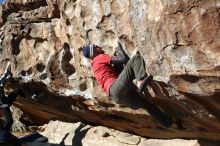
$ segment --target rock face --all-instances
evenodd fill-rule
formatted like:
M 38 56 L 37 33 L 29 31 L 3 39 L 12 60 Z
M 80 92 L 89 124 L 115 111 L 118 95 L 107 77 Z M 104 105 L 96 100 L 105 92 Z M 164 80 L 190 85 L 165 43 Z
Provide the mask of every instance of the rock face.
M 107 0 L 103 1 L 77 0 L 6 0 L 0 9 L 1 14 L 0 25 L 0 51 L 1 73 L 9 60 L 12 65 L 14 80 L 10 81 L 7 87 L 8 91 L 17 86 L 23 87 L 26 97 L 19 97 L 15 105 L 23 110 L 29 117 L 29 122 L 36 124 L 41 124 L 53 119 L 57 119 L 70 122 L 82 120 L 88 122 L 101 124 L 109 127 L 146 137 L 163 138 L 202 138 L 216 140 L 220 140 L 220 103 L 218 99 L 220 95 L 220 34 L 219 11 L 220 3 L 216 0 L 183 0 L 177 1 L 163 0 Z M 82 46 L 90 43 L 94 43 L 104 48 L 106 53 L 113 54 L 113 50 L 117 45 L 118 40 L 122 43 L 127 53 L 131 56 L 138 51 L 145 57 L 147 72 L 154 75 L 154 83 L 149 89 L 148 99 L 159 107 L 176 121 L 181 121 L 181 131 L 175 124 L 169 129 L 164 129 L 157 124 L 145 110 L 126 107 L 114 103 L 107 98 L 96 82 L 91 71 L 89 61 L 82 57 Z
M 138 136 L 134 136 L 134 135 L 118 131 L 113 129 L 109 129 L 105 127 L 101 126 L 92 126 L 83 124 L 79 122 L 77 123 L 67 123 L 56 121 L 50 121 L 49 124 L 45 125 L 42 127 L 44 130 L 41 134 L 49 138 L 49 143 L 58 144 L 70 145 L 75 146 L 75 145 L 84 146 L 139 146 L 178 146 L 207 146 L 205 145 L 217 146 L 217 142 L 204 141 L 192 140 L 187 140 L 175 139 L 171 140 L 153 139 L 148 139 Z

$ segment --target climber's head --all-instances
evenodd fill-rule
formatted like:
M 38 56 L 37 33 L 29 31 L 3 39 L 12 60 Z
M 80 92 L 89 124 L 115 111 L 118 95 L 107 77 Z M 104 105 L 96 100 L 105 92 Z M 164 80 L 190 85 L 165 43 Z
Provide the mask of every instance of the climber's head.
M 94 45 L 88 45 L 83 47 L 83 55 L 87 58 L 93 59 L 94 57 L 100 54 L 103 54 L 105 52 L 101 49 L 102 48 L 98 46 L 93 44 Z

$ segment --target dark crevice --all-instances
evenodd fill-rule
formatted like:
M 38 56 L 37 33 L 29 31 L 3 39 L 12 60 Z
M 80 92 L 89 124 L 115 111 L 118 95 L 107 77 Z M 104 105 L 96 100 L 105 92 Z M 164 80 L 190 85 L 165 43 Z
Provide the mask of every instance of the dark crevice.
M 24 28 L 25 29 L 26 26 L 25 25 L 21 25 L 20 28 L 21 32 Z
M 56 55 L 52 55 L 50 58 L 50 59 L 47 66 L 48 69 L 51 74 L 50 77 L 51 75 L 51 79 L 54 79 L 55 77 L 54 78 L 55 74 L 54 76 L 56 68 L 54 67 L 56 62 L 55 63 L 56 57 Z
M 66 19 L 66 24 L 67 26 L 72 24 L 70 22 L 69 19 Z
M 34 12 L 34 16 L 37 16 L 38 15 L 37 11 L 35 14 Z
M 24 11 L 28 11 L 39 8 L 43 6 L 48 6 L 47 3 L 47 1 L 43 0 L 39 0 L 37 1 L 33 1 L 35 2 L 29 1 L 27 2 L 23 4 L 24 3 L 18 3 L 9 1 L 8 3 L 7 1 L 7 5 L 10 10 L 13 10 L 13 12 L 17 12 L 21 10 Z
M 171 14 L 175 14 L 173 15 L 184 12 L 182 10 L 178 10 L 174 12 Z
M 29 75 L 32 74 L 32 68 L 29 68 L 27 71 L 28 76 Z
M 187 14 L 191 13 L 191 10 L 196 7 L 198 6 L 196 5 L 191 6 L 189 9 L 188 7 L 188 11 L 187 9 L 185 13 Z
M 70 38 L 72 37 L 68 34 L 66 34 L 68 38 Z
M 28 39 L 34 39 L 35 40 L 35 44 L 38 43 L 44 43 L 42 42 L 47 41 L 47 39 L 45 39 L 37 37 L 31 37 Z
M 20 52 L 19 45 L 20 43 L 23 38 L 24 37 L 17 37 L 19 38 L 13 37 L 11 41 L 12 49 L 12 54 L 14 55 L 18 55 Z
M 2 54 L 3 50 L 3 48 L 0 48 L 0 54 Z
M 85 27 L 85 23 L 84 20 L 82 24 L 83 28 Z
M 42 72 L 43 72 L 46 67 L 44 64 L 40 63 L 36 65 L 36 67 L 37 71 Z
M 179 32 L 175 32 L 175 42 L 170 44 L 167 44 L 161 49 L 164 50 L 168 47 L 172 47 L 173 49 L 177 49 L 178 47 L 182 47 L 182 46 L 186 47 L 190 45 L 191 45 L 192 42 L 188 42 L 187 44 L 181 44 L 180 45 L 178 36 Z
M 61 65 L 62 70 L 69 76 L 76 72 L 75 67 L 70 64 L 69 62 L 73 57 L 73 56 L 70 51 L 70 47 L 68 43 L 64 43 L 63 50 L 64 48 L 64 53 L 62 58 Z
M 25 71 L 26 70 L 22 70 L 20 73 L 20 75 L 24 77 L 32 74 L 32 68 L 29 68 L 29 69 Z
M 122 122 L 124 121 L 125 123 L 125 121 L 133 123 L 134 121 L 124 117 L 114 114 L 108 114 L 110 115 L 106 115 L 105 118 L 108 119 L 109 119 L 116 122 L 118 121 L 119 123 L 119 121 Z
M 93 31 L 90 29 L 86 31 L 86 39 L 89 39 L 89 33 Z
M 53 81 L 57 80 L 62 79 L 63 82 L 67 82 L 65 81 L 64 81 L 63 77 L 63 73 L 62 75 L 59 65 L 60 67 L 60 63 L 58 57 L 59 59 L 59 55 L 57 51 L 55 54 L 56 55 L 52 55 L 47 66 L 48 70 L 50 73 L 50 79 Z
M 23 70 L 19 73 L 23 76 L 26 76 L 26 71 Z
M 37 20 L 29 20 L 15 21 L 9 22 L 9 24 L 19 24 L 26 25 L 34 23 L 42 23 L 46 22 L 51 23 L 53 18 L 41 18 Z
M 80 90 L 83 91 L 87 90 L 87 85 L 85 81 L 84 83 L 80 84 L 79 87 Z
M 30 35 L 31 29 L 32 28 L 27 28 L 26 30 L 25 28 L 21 30 L 19 34 L 12 34 L 13 37 L 11 42 L 12 50 L 12 54 L 14 55 L 18 55 L 20 52 L 19 45 L 22 39 L 28 37 L 29 33 Z M 20 29 L 24 27 L 23 25 Z
M 199 80 L 202 78 L 194 75 L 179 75 L 177 76 L 184 80 L 191 83 L 195 83 L 199 81 Z
M 53 14 L 53 18 L 60 18 L 60 16 L 59 5 L 57 4 L 52 5 L 54 6 Z
M 43 80 L 47 79 L 48 75 L 47 77 L 47 73 L 44 73 L 42 74 L 38 77 L 42 80 Z
M 102 23 L 106 23 L 104 22 L 109 20 L 108 19 L 111 17 L 111 13 L 107 15 L 102 17 L 101 21 L 97 24 L 96 28 L 99 29 L 103 28 L 102 27 Z

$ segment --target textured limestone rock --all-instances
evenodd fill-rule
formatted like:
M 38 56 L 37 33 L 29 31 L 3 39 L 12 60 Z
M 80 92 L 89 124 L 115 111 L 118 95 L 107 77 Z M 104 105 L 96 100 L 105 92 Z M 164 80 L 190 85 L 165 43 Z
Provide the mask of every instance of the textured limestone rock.
M 94 126 L 86 125 L 80 122 L 76 123 L 66 123 L 58 121 L 50 121 L 48 124 L 43 126 L 42 129 L 44 129 L 42 133 L 41 134 L 47 137 L 48 137 L 50 143 L 57 144 L 73 145 L 90 146 L 177 146 L 175 145 L 182 146 L 216 146 L 220 143 L 216 142 L 207 141 L 195 140 L 191 140 L 175 139 L 171 140 L 155 139 L 149 139 L 127 133 L 121 132 L 113 129 L 109 129 L 105 127 L 99 126 Z
M 27 131 L 27 127 L 20 121 L 22 119 L 23 113 L 21 110 L 13 106 L 10 107 L 12 108 L 10 108 L 12 112 L 13 120 L 13 124 L 11 130 L 13 132 L 21 132 L 19 133 Z
M 24 89 L 26 98 L 20 97 L 15 104 L 28 114 L 30 122 L 37 124 L 41 124 L 53 119 L 57 119 L 70 122 L 82 120 L 100 124 L 146 137 L 171 138 L 202 138 L 220 140 L 219 106 L 220 84 L 219 17 L 219 0 L 183 0 L 177 1 L 163 0 L 107 0 L 103 1 L 77 0 L 15 0 L 11 1 L 6 0 L 0 8 L 0 51 L 1 73 L 10 60 L 15 80 L 11 80 L 7 87 L 8 91 L 16 86 L 20 86 Z M 104 48 L 105 52 L 113 55 L 113 50 L 117 45 L 118 40 L 122 43 L 127 53 L 131 56 L 138 51 L 145 57 L 147 72 L 154 75 L 154 84 L 149 89 L 148 99 L 158 105 L 162 110 L 173 118 L 182 121 L 183 130 L 177 129 L 174 124 L 170 130 L 162 128 L 142 109 L 133 109 L 115 104 L 111 102 L 97 84 L 90 69 L 89 61 L 82 57 L 81 47 L 86 44 L 94 43 Z M 90 98 L 96 100 L 95 105 Z

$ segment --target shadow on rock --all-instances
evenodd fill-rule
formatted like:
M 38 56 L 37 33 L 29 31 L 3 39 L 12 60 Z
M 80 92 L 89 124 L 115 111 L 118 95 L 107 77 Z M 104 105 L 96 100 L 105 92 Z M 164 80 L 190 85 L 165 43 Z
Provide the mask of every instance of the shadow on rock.
M 72 146 L 83 146 L 82 142 L 82 138 L 83 139 L 90 128 L 82 129 L 87 125 L 83 124 L 79 124 L 81 125 L 75 130 L 75 134 L 72 140 Z

